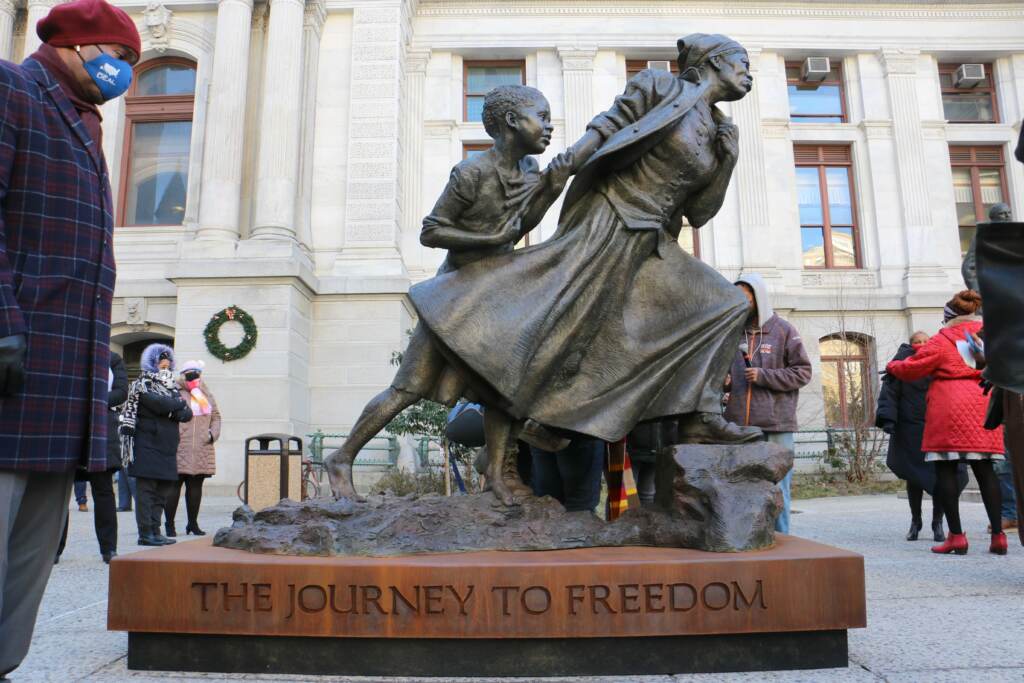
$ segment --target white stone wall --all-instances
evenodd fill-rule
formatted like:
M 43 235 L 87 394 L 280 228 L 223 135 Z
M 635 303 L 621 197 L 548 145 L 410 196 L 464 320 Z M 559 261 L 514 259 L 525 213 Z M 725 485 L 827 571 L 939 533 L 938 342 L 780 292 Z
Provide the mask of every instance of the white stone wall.
M 163 0 L 171 20 L 154 26 L 142 0 L 117 2 L 136 18 L 144 40 L 144 60 L 170 54 L 193 59 L 198 68 L 186 220 L 181 227 L 117 228 L 115 246 L 119 269 L 113 325 L 115 346 L 152 335 L 173 335 L 182 358 L 201 357 L 226 419 L 216 483 L 233 484 L 241 478 L 242 439 L 264 431 L 347 430 L 366 400 L 387 384 L 394 370 L 388 361 L 415 322 L 406 289 L 435 271 L 444 254 L 418 244 L 419 221 L 430 209 L 467 143 L 488 141 L 482 125 L 461 120 L 464 59 L 523 59 L 527 83 L 544 91 L 551 104 L 556 133 L 542 164 L 580 135 L 590 117 L 608 106 L 626 83 L 626 59 L 674 59 L 676 38 L 692 32 L 726 33 L 748 46 L 755 78 L 753 94 L 725 109 L 741 127 L 741 160 L 721 213 L 700 234 L 703 258 L 731 278 L 744 268 L 765 274 L 779 309 L 800 328 L 817 369 L 817 340 L 845 326 L 873 337 L 879 368 L 912 329 L 937 330 L 941 304 L 960 286 L 957 230 L 947 147 L 949 143 L 1000 144 L 1009 154 L 1024 114 L 1024 7 L 1018 2 L 791 2 L 675 0 L 221 0 L 216 3 Z M 792 146 L 796 142 L 851 143 L 864 268 L 846 272 L 802 270 Z M 842 62 L 849 118 L 844 124 L 790 124 L 783 63 L 810 55 L 825 55 Z M 949 125 L 943 119 L 936 64 L 956 60 L 993 62 L 1003 124 Z M 211 314 L 233 303 L 253 313 L 260 330 L 259 346 L 244 360 L 221 364 L 205 352 L 201 332 Z M 21 58 L 34 47 L 34 19 L 46 13 L 53 0 L 0 0 L 0 58 Z M 104 148 L 116 190 L 120 180 L 125 123 L 122 101 L 104 106 Z M 808 427 L 821 426 L 820 384 L 815 380 L 801 398 L 801 416 Z M 1008 191 L 1016 214 L 1024 217 L 1024 165 L 1007 163 Z M 558 204 L 538 229 L 542 238 L 556 230 Z

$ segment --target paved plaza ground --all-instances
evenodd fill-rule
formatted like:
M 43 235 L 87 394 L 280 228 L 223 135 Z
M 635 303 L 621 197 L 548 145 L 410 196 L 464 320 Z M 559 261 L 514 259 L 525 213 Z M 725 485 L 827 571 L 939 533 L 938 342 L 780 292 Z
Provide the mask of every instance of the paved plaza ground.
M 983 507 L 975 502 L 962 504 L 962 512 L 972 547 L 967 557 L 938 557 L 928 552 L 929 540 L 910 543 L 901 540 L 910 521 L 905 501 L 892 495 L 798 500 L 792 526 L 795 534 L 862 553 L 866 559 L 869 628 L 850 632 L 850 668 L 843 670 L 635 678 L 630 680 L 658 683 L 674 681 L 968 681 L 1024 681 L 1024 549 L 1012 538 L 1008 557 L 988 555 Z M 107 681 L 282 680 L 367 681 L 379 679 L 137 673 L 126 670 L 126 634 L 106 632 L 107 567 L 100 560 L 92 525 L 92 515 L 72 510 L 69 545 L 61 562 L 54 570 L 41 610 L 31 651 L 23 666 L 12 674 L 13 681 Z M 236 499 L 210 496 L 204 503 L 200 525 L 209 532 L 229 522 Z M 139 552 L 132 513 L 119 513 L 121 553 Z M 557 681 L 623 681 L 620 677 L 599 679 L 564 678 Z M 421 679 L 394 678 L 404 683 Z

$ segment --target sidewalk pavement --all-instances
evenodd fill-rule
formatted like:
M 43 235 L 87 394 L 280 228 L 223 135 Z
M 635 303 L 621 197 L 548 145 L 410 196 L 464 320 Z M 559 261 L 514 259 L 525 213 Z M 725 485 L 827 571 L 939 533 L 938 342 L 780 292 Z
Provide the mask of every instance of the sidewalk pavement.
M 962 515 L 972 547 L 967 557 L 931 555 L 928 540 L 911 543 L 902 540 L 910 521 L 907 505 L 893 495 L 797 500 L 791 529 L 797 535 L 862 553 L 866 559 L 868 611 L 868 629 L 850 631 L 850 664 L 848 669 L 720 675 L 543 679 L 562 682 L 577 681 L 666 683 L 682 681 L 707 682 L 790 682 L 794 681 L 867 682 L 1024 681 L 1024 550 L 1012 535 L 1008 557 L 988 555 L 985 516 L 981 504 L 962 503 Z M 380 679 L 131 672 L 126 669 L 127 635 L 106 631 L 107 567 L 100 561 L 91 512 L 71 511 L 71 528 L 66 552 L 53 573 L 42 604 L 31 651 L 22 666 L 11 675 L 13 681 L 159 681 L 165 683 L 220 680 L 367 681 Z M 203 501 L 200 524 L 208 533 L 228 524 L 237 499 L 210 496 Z M 133 513 L 119 513 L 119 553 L 146 552 L 137 546 Z M 392 678 L 394 683 L 418 680 L 440 683 L 441 679 Z

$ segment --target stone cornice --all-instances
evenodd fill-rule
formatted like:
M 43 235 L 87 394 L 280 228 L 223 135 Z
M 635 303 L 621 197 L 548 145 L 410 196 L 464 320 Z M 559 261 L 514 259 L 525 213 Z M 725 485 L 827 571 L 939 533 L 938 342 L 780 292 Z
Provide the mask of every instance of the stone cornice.
M 728 3 L 694 0 L 679 2 L 653 0 L 630 2 L 615 0 L 589 0 L 585 2 L 553 2 L 546 0 L 422 0 L 417 11 L 419 16 L 439 17 L 493 15 L 577 16 L 600 15 L 629 16 L 672 16 L 683 17 L 706 16 L 745 17 L 786 17 L 895 20 L 1008 19 L 1024 17 L 1024 8 L 1015 2 L 979 3 L 976 8 L 963 1 L 956 5 L 897 2 L 880 3 L 840 2 L 760 2 L 750 1 Z

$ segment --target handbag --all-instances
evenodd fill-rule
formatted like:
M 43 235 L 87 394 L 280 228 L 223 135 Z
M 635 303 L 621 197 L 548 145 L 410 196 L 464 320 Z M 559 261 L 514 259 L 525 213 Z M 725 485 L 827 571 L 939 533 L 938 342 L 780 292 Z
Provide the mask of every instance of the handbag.
M 480 447 L 485 445 L 483 407 L 479 404 L 461 401 L 449 412 L 445 429 L 445 438 L 450 442 L 469 447 Z

